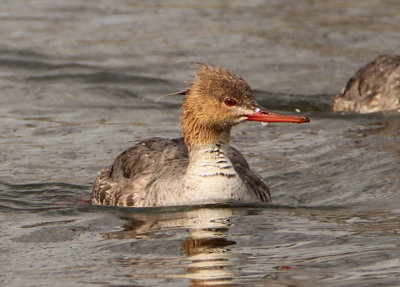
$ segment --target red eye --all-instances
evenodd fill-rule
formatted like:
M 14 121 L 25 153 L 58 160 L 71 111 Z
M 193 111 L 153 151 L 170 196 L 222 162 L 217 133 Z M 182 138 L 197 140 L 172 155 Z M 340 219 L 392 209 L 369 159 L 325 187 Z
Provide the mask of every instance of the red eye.
M 232 106 L 236 105 L 236 101 L 234 99 L 230 98 L 226 98 L 224 102 L 227 106 Z

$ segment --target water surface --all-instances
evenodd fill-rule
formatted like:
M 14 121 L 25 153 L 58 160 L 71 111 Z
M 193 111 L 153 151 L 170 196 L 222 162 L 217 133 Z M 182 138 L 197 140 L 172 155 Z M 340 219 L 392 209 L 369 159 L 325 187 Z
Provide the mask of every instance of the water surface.
M 114 1 L 6 1 L 1 3 L 0 49 L 0 282 L 2 286 L 343 286 L 396 286 L 400 280 L 400 119 L 398 111 L 368 115 L 340 115 L 329 112 L 330 99 L 346 82 L 356 69 L 379 54 L 399 52 L 400 6 L 397 1 L 327 1 L 315 3 L 311 1 L 217 1 L 184 1 Z M 153 136 L 176 137 L 180 135 L 179 114 L 180 97 L 169 97 L 160 102 L 153 101 L 161 95 L 183 89 L 191 79 L 195 66 L 177 60 L 193 60 L 214 63 L 230 69 L 245 78 L 253 88 L 259 104 L 274 110 L 294 113 L 298 110 L 311 118 L 311 124 L 297 125 L 276 124 L 263 127 L 256 123 L 245 123 L 235 128 L 232 135 L 232 144 L 243 152 L 252 167 L 263 176 L 272 190 L 273 204 L 249 205 L 230 204 L 205 206 L 138 209 L 90 206 L 89 201 L 92 183 L 98 171 L 139 139 Z

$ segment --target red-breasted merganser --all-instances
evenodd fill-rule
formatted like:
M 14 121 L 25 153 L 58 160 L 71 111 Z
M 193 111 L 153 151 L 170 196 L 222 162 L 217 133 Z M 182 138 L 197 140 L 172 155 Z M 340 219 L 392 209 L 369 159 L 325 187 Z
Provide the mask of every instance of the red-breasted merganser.
M 332 111 L 339 112 L 346 112 L 369 113 L 375 112 L 400 109 L 400 56 L 392 55 L 380 55 L 371 62 L 360 68 L 348 82 L 341 93 L 339 93 L 333 98 L 331 106 Z
M 141 207 L 182 205 L 237 201 L 250 202 L 269 202 L 271 198 L 269 189 L 259 174 L 251 170 L 243 155 L 236 149 L 229 146 L 231 127 L 245 121 L 306 123 L 310 121 L 307 117 L 294 115 L 283 115 L 262 110 L 256 102 L 250 87 L 245 80 L 224 69 L 215 66 L 201 65 L 191 86 L 186 90 L 178 93 L 186 95 L 182 108 L 181 122 L 183 138 L 172 139 L 154 138 L 146 139 L 120 154 L 112 165 L 101 170 L 94 183 L 92 195 L 92 204 Z

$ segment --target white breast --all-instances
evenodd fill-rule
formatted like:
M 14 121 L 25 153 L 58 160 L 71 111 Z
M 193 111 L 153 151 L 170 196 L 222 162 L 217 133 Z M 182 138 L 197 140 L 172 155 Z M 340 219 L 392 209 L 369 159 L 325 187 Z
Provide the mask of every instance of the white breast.
M 219 145 L 211 149 L 203 150 L 191 155 L 190 163 L 185 176 L 184 183 L 184 190 L 185 194 L 190 200 L 202 202 L 226 201 L 233 200 L 238 201 L 240 200 L 251 201 L 255 200 L 248 192 L 246 186 L 234 169 L 231 160 L 225 155 L 223 147 Z

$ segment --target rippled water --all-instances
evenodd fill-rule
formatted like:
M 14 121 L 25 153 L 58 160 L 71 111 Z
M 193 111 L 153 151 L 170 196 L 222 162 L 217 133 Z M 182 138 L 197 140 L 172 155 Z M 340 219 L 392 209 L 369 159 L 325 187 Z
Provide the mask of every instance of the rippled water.
M 398 286 L 400 279 L 400 120 L 398 112 L 367 115 L 342 115 L 329 112 L 330 100 L 357 68 L 380 53 L 399 53 L 400 5 L 395 1 L 267 1 L 206 1 L 201 4 L 195 1 L 73 1 L 5 1 L 1 3 L 0 48 L 0 276 L 1 286 L 285 286 Z M 274 124 L 266 127 L 250 122 L 234 128 L 231 143 L 241 150 L 253 168 L 260 172 L 272 190 L 273 205 L 222 205 L 140 209 L 90 206 L 89 201 L 92 182 L 100 168 L 109 164 L 120 152 L 140 139 L 152 136 L 179 137 L 179 97 L 169 97 L 160 102 L 153 102 L 158 96 L 182 89 L 195 68 L 190 64 L 175 62 L 184 59 L 205 61 L 227 67 L 247 79 L 261 105 L 276 110 L 293 112 L 297 109 L 311 118 L 311 124 L 297 125 Z

